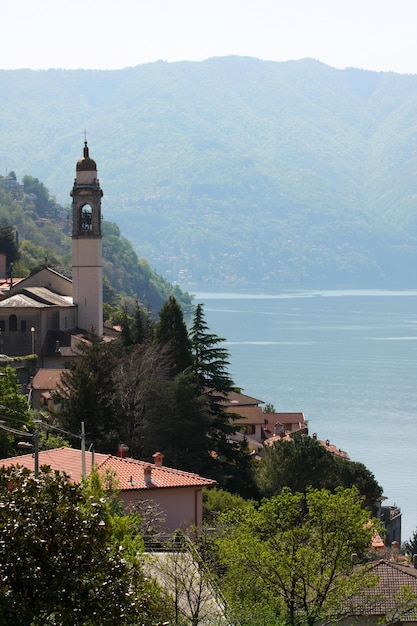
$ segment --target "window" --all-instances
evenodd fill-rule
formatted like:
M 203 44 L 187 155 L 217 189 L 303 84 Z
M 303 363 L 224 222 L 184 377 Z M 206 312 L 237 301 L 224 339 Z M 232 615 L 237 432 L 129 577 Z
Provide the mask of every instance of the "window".
M 21 332 L 25 332 L 27 328 L 26 327 L 26 320 L 22 320 L 21 323 Z
M 17 331 L 17 318 L 15 314 L 9 316 L 9 330 L 12 332 Z
M 92 210 L 90 206 L 89 205 L 85 205 L 82 209 L 81 215 L 80 226 L 80 230 L 86 232 L 91 232 L 92 230 Z
M 5 320 L 0 320 L 0 332 L 2 332 L 6 330 L 6 324 Z
M 245 426 L 247 436 L 248 435 L 254 435 L 255 433 L 255 425 L 251 424 Z

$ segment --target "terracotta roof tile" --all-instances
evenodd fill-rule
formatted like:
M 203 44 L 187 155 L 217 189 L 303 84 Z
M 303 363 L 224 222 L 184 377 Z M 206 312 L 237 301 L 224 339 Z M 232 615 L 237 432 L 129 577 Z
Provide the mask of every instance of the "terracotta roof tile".
M 196 474 L 175 469 L 163 466 L 159 467 L 146 462 L 128 458 L 122 459 L 109 455 L 105 461 L 98 466 L 99 473 L 104 473 L 109 467 L 116 472 L 119 482 L 120 489 L 139 489 L 160 488 L 202 486 L 215 485 L 214 480 L 204 478 Z M 151 467 L 151 482 L 149 486 L 145 484 L 144 471 L 146 467 Z
M 127 458 L 123 458 L 97 453 L 86 452 L 86 466 L 87 474 L 91 471 L 92 463 L 96 463 L 98 472 L 104 475 L 107 469 L 115 471 L 120 490 L 146 490 L 160 488 L 174 488 L 216 485 L 216 481 L 205 478 L 200 475 L 163 466 L 159 466 L 143 461 Z M 50 466 L 52 470 L 63 470 L 73 482 L 80 482 L 82 474 L 81 459 L 81 450 L 63 447 L 39 452 L 39 466 L 46 465 Z M 19 456 L 0 460 L 0 465 L 9 466 L 18 464 L 31 470 L 35 469 L 33 453 Z M 151 482 L 148 486 L 145 482 L 145 471 L 146 467 L 151 467 Z
M 348 460 L 350 460 L 348 453 L 338 448 L 328 440 L 318 440 L 314 435 L 312 438 L 317 441 L 328 451 L 335 456 Z M 285 433 L 281 435 L 274 435 L 265 439 L 264 443 L 268 446 L 272 447 L 276 441 L 293 441 L 292 435 L 296 433 L 291 433 L 287 434 Z M 298 431 L 304 436 L 309 436 L 302 432 Z

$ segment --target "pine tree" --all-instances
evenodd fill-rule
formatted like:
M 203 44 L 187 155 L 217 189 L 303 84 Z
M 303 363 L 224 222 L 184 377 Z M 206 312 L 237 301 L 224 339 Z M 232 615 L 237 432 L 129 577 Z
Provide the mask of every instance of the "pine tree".
M 408 540 L 404 542 L 403 546 L 402 546 L 404 551 L 410 556 L 417 555 L 417 529 L 416 529 Z
M 210 422 L 208 431 L 211 449 L 217 462 L 213 467 L 213 476 L 226 489 L 240 493 L 246 497 L 257 495 L 257 490 L 253 479 L 252 464 L 246 441 L 238 442 L 234 436 L 238 430 L 233 424 L 234 416 L 225 410 L 225 401 L 229 393 L 234 390 L 234 383 L 228 372 L 229 360 L 228 351 L 219 345 L 226 340 L 210 332 L 204 318 L 203 306 L 199 303 L 196 308 L 190 335 L 194 359 L 194 366 L 201 394 L 205 396 L 210 418 Z
M 152 337 L 155 323 L 150 314 L 149 311 L 145 310 L 137 301 L 133 316 L 128 314 L 127 310 L 124 310 L 121 315 L 120 323 L 121 327 L 121 337 L 123 345 L 127 347 L 144 343 L 146 341 Z
M 195 373 L 199 382 L 200 392 L 206 396 L 210 412 L 212 416 L 212 430 L 218 429 L 223 433 L 228 435 L 235 431 L 230 422 L 230 415 L 226 414 L 224 402 L 230 392 L 234 390 L 234 384 L 227 370 L 229 363 L 228 359 L 229 355 L 227 350 L 219 345 L 226 340 L 209 332 L 204 317 L 203 306 L 198 304 L 195 311 L 190 337 L 193 352 Z
M 0 250 L 6 254 L 7 260 L 7 264 L 16 261 L 19 257 L 19 253 L 17 241 L 16 236 L 16 231 L 14 226 L 0 226 Z
M 115 415 L 114 407 L 117 402 L 115 392 L 115 384 L 113 374 L 115 368 L 116 356 L 114 347 L 95 335 L 90 335 L 88 341 L 79 343 L 78 348 L 80 358 L 61 374 L 61 381 L 56 394 L 55 401 L 60 407 L 58 418 L 63 428 L 75 434 L 80 431 L 80 424 L 84 421 L 87 438 L 94 444 L 96 451 L 114 453 L 119 439 L 117 422 Z
M 132 324 L 132 336 L 134 344 L 141 344 L 152 337 L 155 324 L 150 312 L 143 307 L 137 301 Z
M 191 343 L 183 316 L 182 310 L 174 296 L 170 296 L 161 309 L 159 313 L 159 322 L 156 324 L 154 336 L 156 343 L 162 345 L 169 344 L 173 360 L 172 371 L 172 375 L 174 376 L 193 364 L 193 360 Z
M 204 319 L 203 304 L 198 304 L 196 308 L 190 335 L 194 357 L 194 367 L 200 383 L 200 387 L 202 391 L 213 390 L 218 394 L 225 396 L 234 389 L 234 383 L 227 371 L 229 364 L 229 355 L 228 351 L 220 346 L 225 340 L 209 332 L 208 326 Z

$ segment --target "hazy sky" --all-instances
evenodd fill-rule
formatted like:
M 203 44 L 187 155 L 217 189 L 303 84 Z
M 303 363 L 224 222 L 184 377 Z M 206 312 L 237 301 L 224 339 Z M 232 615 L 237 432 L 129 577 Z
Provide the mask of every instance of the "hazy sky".
M 117 69 L 159 60 L 202 60 L 214 56 L 239 55 L 279 61 L 311 57 L 337 68 L 352 67 L 417 74 L 417 0 L 93 0 L 4 0 L 0 16 L 0 69 L 30 68 L 34 69 L 71 68 Z

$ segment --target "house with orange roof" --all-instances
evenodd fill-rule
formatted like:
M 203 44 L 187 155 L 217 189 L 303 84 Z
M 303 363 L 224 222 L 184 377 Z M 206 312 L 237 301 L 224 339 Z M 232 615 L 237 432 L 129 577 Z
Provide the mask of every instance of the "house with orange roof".
M 223 402 L 226 412 L 238 416 L 234 421 L 234 425 L 241 427 L 249 442 L 252 440 L 261 444 L 264 440 L 277 435 L 284 435 L 299 431 L 308 434 L 308 424 L 302 412 L 264 413 L 262 407 L 263 401 L 235 391 L 228 393 Z
M 261 405 L 263 401 L 251 397 L 236 391 L 233 391 L 228 393 L 223 402 L 226 412 L 238 417 L 233 422 L 235 426 L 241 427 L 248 439 L 251 438 L 258 442 L 262 442 L 262 429 L 264 422 L 264 416 Z
M 306 433 L 306 429 L 301 429 L 298 431 L 290 431 L 288 432 L 282 431 L 278 434 L 267 438 L 264 443 L 268 446 L 272 447 L 276 441 L 292 441 L 292 435 L 295 432 L 308 436 L 308 430 Z M 318 441 L 327 451 L 336 456 L 349 460 L 349 456 L 348 453 L 339 448 L 328 440 L 321 440 L 317 438 L 317 434 L 313 432 L 312 439 Z
M 37 370 L 30 383 L 29 388 L 29 400 L 32 407 L 36 409 L 46 409 L 52 411 L 54 408 L 52 397 L 52 393 L 57 390 L 61 378 L 61 374 L 65 370 L 61 369 L 42 368 Z
M 263 414 L 264 419 L 263 434 L 263 438 L 267 439 L 278 435 L 283 436 L 296 432 L 299 432 L 303 434 L 308 434 L 308 423 L 304 416 L 303 412 L 274 412 Z
M 154 502 L 165 518 L 163 531 L 169 534 L 179 529 L 185 531 L 193 527 L 199 527 L 202 522 L 202 488 L 216 485 L 214 480 L 205 478 L 200 475 L 163 466 L 163 453 L 157 452 L 153 455 L 153 463 L 125 457 L 122 449 L 119 456 L 90 452 L 85 452 L 84 463 L 87 476 L 95 463 L 100 477 L 105 477 L 108 470 L 114 474 L 120 491 L 119 496 L 123 502 L 126 512 L 141 501 Z M 83 454 L 81 450 L 65 447 L 61 447 L 51 450 L 39 451 L 38 456 L 39 467 L 48 466 L 53 470 L 65 472 L 71 482 L 81 483 L 83 471 Z M 0 460 L 0 466 L 18 465 L 34 471 L 35 461 L 33 453 Z

